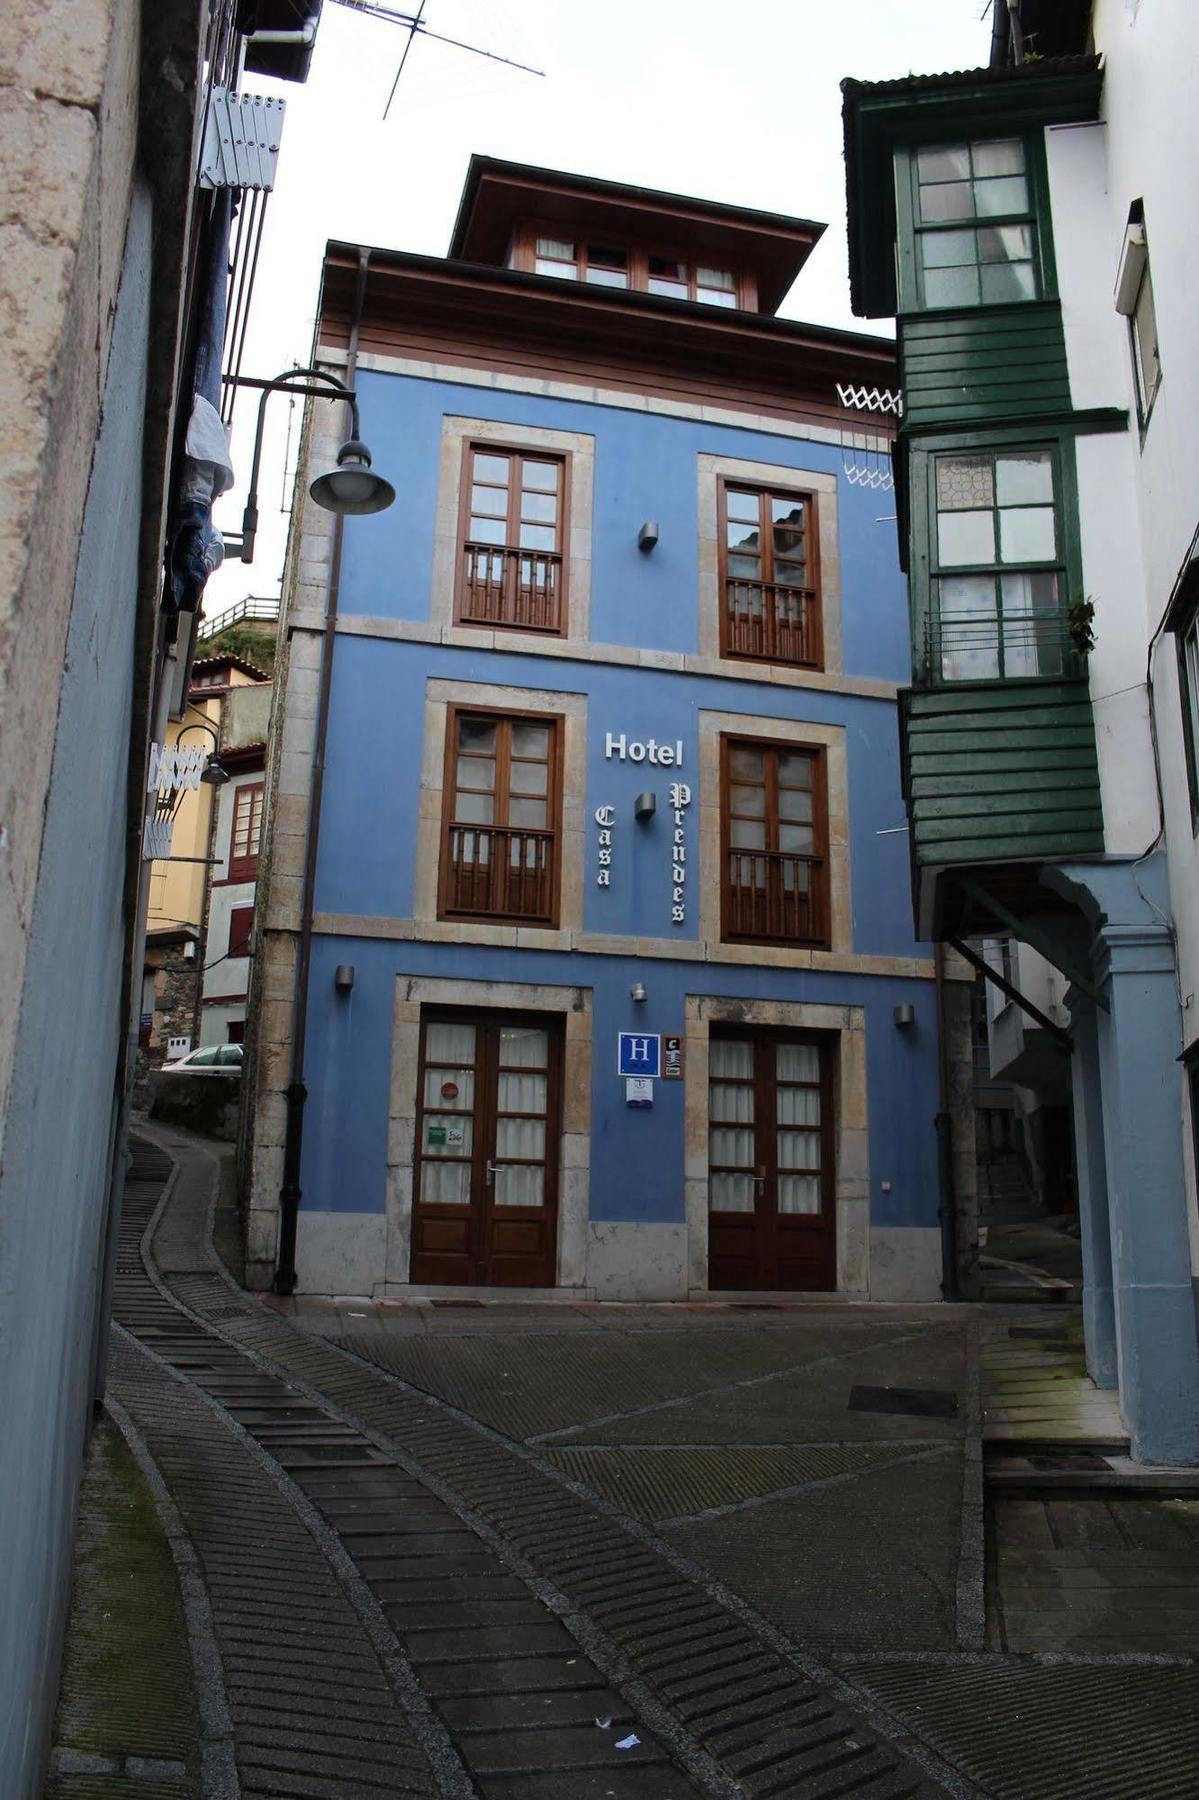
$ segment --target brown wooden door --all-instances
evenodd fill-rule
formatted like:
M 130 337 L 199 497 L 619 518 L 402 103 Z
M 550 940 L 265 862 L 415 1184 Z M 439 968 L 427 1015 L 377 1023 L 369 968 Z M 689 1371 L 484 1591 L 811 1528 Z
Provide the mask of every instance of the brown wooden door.
M 709 1284 L 712 1289 L 831 1291 L 836 1285 L 834 1141 L 830 1051 L 817 1039 L 789 1033 L 734 1031 L 712 1035 L 709 1052 Z
M 422 1019 L 417 1107 L 411 1281 L 432 1284 L 550 1286 L 555 1282 L 560 1099 L 560 1026 L 554 1018 L 440 1012 Z

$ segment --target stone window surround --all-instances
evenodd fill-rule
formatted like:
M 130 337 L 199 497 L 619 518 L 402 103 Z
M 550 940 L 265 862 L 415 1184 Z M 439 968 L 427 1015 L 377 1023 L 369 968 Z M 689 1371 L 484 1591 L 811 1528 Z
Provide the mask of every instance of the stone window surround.
M 817 746 L 824 749 L 827 784 L 827 812 L 830 951 L 842 955 L 852 952 L 852 914 L 848 810 L 848 770 L 846 730 L 843 726 L 701 710 L 699 714 L 699 853 L 701 870 L 721 870 L 721 798 L 720 759 L 721 741 L 723 737 L 755 738 L 802 747 Z M 723 880 L 713 879 L 699 882 L 699 930 L 701 939 L 713 944 L 720 943 Z M 737 960 L 764 962 L 782 958 L 794 961 L 795 952 L 784 947 L 737 943 L 722 949 L 746 953 Z
M 564 522 L 563 545 L 566 570 L 566 634 L 543 640 L 555 650 L 572 641 L 586 642 L 589 638 L 595 438 L 588 434 L 448 414 L 443 417 L 430 596 L 430 622 L 452 643 L 461 631 L 466 642 L 481 628 L 454 624 L 454 603 L 461 544 L 460 503 L 466 444 L 476 440 L 524 451 L 540 451 L 569 460 L 569 515 Z M 541 642 L 540 635 L 509 628 L 495 628 L 497 636 L 521 648 L 531 639 Z
M 688 994 L 684 1001 L 685 1210 L 688 1228 L 688 1286 L 692 1295 L 708 1292 L 708 1103 L 710 1026 L 717 1022 L 820 1032 L 835 1040 L 833 1085 L 836 1132 L 835 1212 L 836 1216 L 837 1294 L 866 1298 L 869 1287 L 869 1160 L 864 1007 Z
M 386 1250 L 384 1294 L 403 1289 L 409 1284 L 421 1007 L 456 1006 L 481 1011 L 554 1013 L 564 1018 L 556 1288 L 581 1293 L 585 1283 L 591 1129 L 592 996 L 590 988 L 401 975 L 396 977 L 390 1078 L 386 1191 Z
M 431 678 L 427 680 L 413 894 L 413 919 L 419 925 L 451 927 L 456 941 L 515 942 L 515 931 L 537 929 L 537 942 L 547 947 L 569 947 L 569 934 L 582 928 L 585 839 L 587 696 L 569 692 Z M 519 927 L 512 924 L 464 920 L 438 921 L 438 908 L 448 713 L 452 704 L 499 712 L 519 711 L 552 714 L 562 719 L 561 818 L 558 823 L 559 885 L 558 927 Z

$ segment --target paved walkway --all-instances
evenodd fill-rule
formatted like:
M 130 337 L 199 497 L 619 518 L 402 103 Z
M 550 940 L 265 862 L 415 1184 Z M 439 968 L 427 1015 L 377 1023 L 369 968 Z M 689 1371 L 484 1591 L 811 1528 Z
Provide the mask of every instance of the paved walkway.
M 423 1306 L 264 1307 L 232 1286 L 210 1248 L 217 1164 L 195 1143 L 158 1130 L 141 1141 L 127 1196 L 112 1367 L 113 1419 L 157 1492 L 160 1519 L 180 1567 L 199 1719 L 183 1792 L 330 1800 L 404 1794 L 516 1800 L 675 1800 L 698 1795 L 789 1800 L 899 1800 L 903 1796 L 1194 1796 L 1199 1759 L 1199 1677 L 1190 1656 L 1016 1656 L 986 1645 L 981 1444 L 973 1341 L 980 1309 Z M 125 1761 L 119 1794 L 154 1791 Z

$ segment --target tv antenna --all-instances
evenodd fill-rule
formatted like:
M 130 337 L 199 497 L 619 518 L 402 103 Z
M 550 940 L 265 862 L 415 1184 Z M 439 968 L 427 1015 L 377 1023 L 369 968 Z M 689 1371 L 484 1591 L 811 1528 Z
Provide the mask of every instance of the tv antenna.
M 386 121 L 414 39 L 418 34 L 523 72 L 544 78 L 545 72 L 481 47 L 434 32 L 423 22 L 427 0 L 420 0 L 415 13 L 397 11 L 378 0 L 333 0 L 337 4 L 359 13 L 393 23 L 407 29 L 408 35 L 383 114 Z

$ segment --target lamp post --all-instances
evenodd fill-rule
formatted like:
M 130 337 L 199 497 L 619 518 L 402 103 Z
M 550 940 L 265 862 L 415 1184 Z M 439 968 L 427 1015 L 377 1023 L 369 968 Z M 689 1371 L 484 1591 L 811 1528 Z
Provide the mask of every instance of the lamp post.
M 357 394 L 338 377 L 315 368 L 289 370 L 269 381 L 258 383 L 242 378 L 242 385 L 261 386 L 249 488 L 243 519 L 239 559 L 246 564 L 253 560 L 258 521 L 257 495 L 267 400 L 274 391 L 298 394 L 308 397 L 347 401 L 351 410 L 351 436 L 339 448 L 335 468 L 317 476 L 310 485 L 310 497 L 322 508 L 342 515 L 371 514 L 388 508 L 396 498 L 393 485 L 372 469 L 370 451 L 361 436 Z

